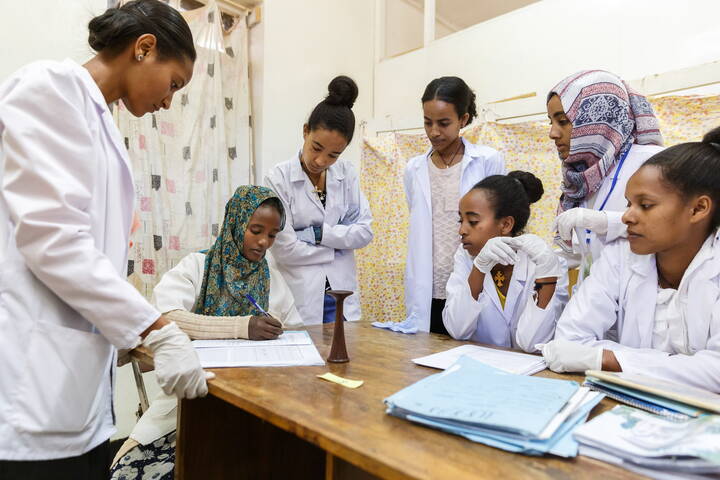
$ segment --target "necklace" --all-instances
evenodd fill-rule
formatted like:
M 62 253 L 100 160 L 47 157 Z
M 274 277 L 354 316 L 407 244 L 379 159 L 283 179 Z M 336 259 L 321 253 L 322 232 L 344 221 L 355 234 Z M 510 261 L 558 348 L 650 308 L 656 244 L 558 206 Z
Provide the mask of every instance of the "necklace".
M 319 186 L 322 182 L 326 174 L 326 170 L 323 170 L 320 174 L 317 181 L 314 182 L 310 174 L 307 170 L 303 161 L 300 153 L 298 156 L 300 161 L 302 170 L 305 172 L 308 178 L 313 186 L 313 192 L 319 196 L 325 193 L 324 189 L 320 189 Z
M 434 151 L 437 152 L 442 164 L 444 165 L 446 169 L 450 167 L 455 157 L 458 153 L 463 145 L 463 143 L 461 139 L 460 138 L 458 145 L 458 146 L 454 153 L 449 157 L 449 161 L 445 161 L 440 151 Z
M 506 278 L 503 271 L 499 270 L 498 270 L 493 277 L 493 280 L 498 289 L 502 287 L 503 286 L 506 279 Z

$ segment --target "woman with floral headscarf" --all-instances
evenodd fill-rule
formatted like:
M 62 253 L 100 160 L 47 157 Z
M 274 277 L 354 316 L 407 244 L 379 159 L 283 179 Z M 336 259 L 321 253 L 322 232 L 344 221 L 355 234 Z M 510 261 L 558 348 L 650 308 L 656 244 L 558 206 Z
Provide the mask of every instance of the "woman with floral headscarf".
M 284 226 L 285 216 L 282 202 L 270 188 L 256 186 L 240 186 L 227 203 L 222 229 L 213 246 L 203 253 L 190 253 L 163 276 L 153 291 L 153 303 L 193 339 L 214 339 L 243 338 L 255 340 L 275 339 L 282 331 L 282 327 L 297 326 L 302 324 L 290 290 L 266 253 Z M 141 418 L 113 462 L 110 478 L 173 478 L 177 399 L 161 393 Z M 268 312 L 269 316 L 264 315 L 245 295 L 250 295 L 259 307 Z
M 574 238 L 573 255 L 569 255 L 569 266 L 577 266 L 580 253 L 589 246 L 590 259 L 598 258 L 604 244 L 625 235 L 626 228 L 620 219 L 626 207 L 624 194 L 627 181 L 649 157 L 662 150 L 662 139 L 657 120 L 647 99 L 636 92 L 617 76 L 603 70 L 587 70 L 570 75 L 550 90 L 547 100 L 547 110 L 551 125 L 549 136 L 555 143 L 562 165 L 563 182 L 557 217 L 553 228 L 558 232 L 557 243 L 569 253 L 574 229 L 582 238 Z

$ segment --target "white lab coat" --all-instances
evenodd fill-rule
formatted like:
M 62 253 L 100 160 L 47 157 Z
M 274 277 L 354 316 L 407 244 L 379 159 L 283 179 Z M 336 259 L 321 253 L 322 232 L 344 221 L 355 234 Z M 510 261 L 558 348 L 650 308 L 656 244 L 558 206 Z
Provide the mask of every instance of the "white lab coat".
M 286 221 L 284 230 L 278 234 L 271 250 L 277 266 L 294 295 L 296 306 L 305 325 L 322 324 L 325 286 L 325 278 L 329 280 L 331 288 L 356 292 L 344 301 L 344 315 L 347 321 L 359 320 L 361 315 L 354 250 L 362 248 L 369 244 L 373 237 L 371 226 L 372 218 L 368 203 L 360 188 L 358 175 L 350 163 L 340 160 L 328 168 L 326 175 L 326 208 L 322 206 L 312 184 L 302 169 L 298 155 L 294 155 L 291 159 L 274 167 L 265 178 L 265 184 L 277 193 L 283 202 L 286 212 Z M 295 231 L 322 224 L 322 239 L 320 245 L 312 245 L 297 238 Z
M 111 403 L 116 349 L 129 349 L 138 343 L 140 334 L 161 314 L 126 281 L 128 243 L 134 204 L 134 189 L 130 163 L 121 138 L 99 88 L 86 69 L 69 60 L 62 62 L 39 62 L 26 66 L 0 86 L 0 162 L 2 181 L 0 204 L 0 327 L 0 460 L 35 460 L 61 458 L 83 454 L 109 438 L 114 432 Z
M 561 274 L 558 278 L 555 293 L 544 310 L 537 306 L 533 297 L 535 280 L 535 265 L 524 251 L 518 251 L 518 260 L 513 270 L 506 296 L 505 308 L 503 309 L 491 275 L 485 275 L 482 291 L 476 301 L 471 294 L 468 279 L 473 267 L 473 258 L 460 246 L 454 255 L 454 268 L 447 284 L 447 299 L 443 314 L 444 325 L 452 337 L 459 340 L 470 340 L 504 347 L 521 348 L 528 352 L 535 352 L 536 343 L 544 343 L 553 338 L 556 323 L 568 301 L 568 280 L 565 262 L 561 259 Z
M 682 311 L 682 334 L 683 350 L 692 354 L 671 354 L 652 348 L 653 332 L 658 283 L 655 255 L 633 255 L 627 240 L 621 239 L 606 245 L 599 260 L 593 263 L 591 274 L 574 294 L 557 324 L 555 337 L 612 350 L 624 372 L 642 373 L 707 389 L 720 393 L 720 234 L 716 231 L 706 241 L 685 272 L 678 291 L 678 304 Z M 607 331 L 616 325 L 619 336 L 618 342 L 603 339 Z
M 617 182 L 614 189 L 612 185 L 618 163 L 609 171 L 598 191 L 588 197 L 582 208 L 599 210 L 605 199 L 608 199 L 603 210 L 607 214 L 608 222 L 608 229 L 605 235 L 597 235 L 592 232 L 588 235 L 590 253 L 593 259 L 599 258 L 603 248 L 606 244 L 620 238 L 626 237 L 627 227 L 622 221 L 622 217 L 627 207 L 627 200 L 625 196 L 625 189 L 630 178 L 643 164 L 649 158 L 664 149 L 664 147 L 653 145 L 643 145 L 633 144 L 630 149 L 619 173 Z M 570 268 L 579 266 L 581 249 L 577 237 L 573 235 L 573 254 L 568 255 L 558 251 L 567 261 Z
M 153 290 L 153 303 L 159 311 L 164 313 L 179 309 L 191 312 L 202 287 L 206 255 L 195 251 L 182 258 L 177 265 L 165 273 Z M 177 397 L 160 392 L 140 419 L 129 436 L 144 446 L 175 430 L 177 417 Z M 295 307 L 292 293 L 274 264 L 272 257 L 268 254 L 267 258 L 270 271 L 269 303 L 268 312 L 282 323 L 285 328 L 302 326 L 302 321 Z
M 164 313 L 179 309 L 188 311 L 192 311 L 197 298 L 201 291 L 204 274 L 206 254 L 194 252 L 182 258 L 177 265 L 165 273 L 153 290 L 153 303 L 160 312 Z M 278 270 L 269 251 L 266 256 L 270 272 L 270 280 L 268 313 L 281 322 L 284 327 L 295 327 L 303 324 L 295 305 L 292 293 Z
M 428 165 L 430 149 L 424 154 L 411 158 L 406 167 L 404 177 L 404 186 L 409 212 L 408 246 L 404 282 L 406 314 L 408 318 L 413 317 L 420 331 L 429 331 L 433 276 L 432 251 L 432 216 L 431 195 Z M 461 165 L 460 197 L 467 193 L 476 183 L 488 176 L 505 173 L 504 158 L 498 151 L 486 146 L 473 144 L 462 138 L 465 149 Z

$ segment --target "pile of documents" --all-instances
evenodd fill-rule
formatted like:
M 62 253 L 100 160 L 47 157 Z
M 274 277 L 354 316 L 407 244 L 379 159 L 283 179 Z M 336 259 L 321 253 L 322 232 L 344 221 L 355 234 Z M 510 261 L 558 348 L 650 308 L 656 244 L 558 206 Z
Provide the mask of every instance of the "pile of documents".
M 411 360 L 416 364 L 433 368 L 445 369 L 452 365 L 462 356 L 467 356 L 488 365 L 498 368 L 507 372 L 522 375 L 532 375 L 545 369 L 546 365 L 542 356 L 502 350 L 468 344 L 453 348 L 449 350 Z
M 234 340 L 196 340 L 191 343 L 197 351 L 202 368 L 239 367 L 294 366 L 325 365 L 307 331 L 285 331 L 277 339 L 260 341 L 240 339 Z
M 580 386 L 576 382 L 511 374 L 463 355 L 444 371 L 426 378 L 385 399 L 388 414 L 467 438 L 473 441 L 510 451 L 534 455 L 549 453 L 571 458 L 577 454 L 578 446 L 572 435 L 573 429 L 585 422 L 591 409 L 602 399 L 603 395 Z
M 696 479 L 717 478 L 720 473 L 720 416 L 709 414 L 683 421 L 674 420 L 670 418 L 653 414 L 623 405 L 618 405 L 611 410 L 600 415 L 575 431 L 575 437 L 580 443 L 580 454 L 618 465 L 641 474 L 658 479 L 681 478 Z
M 580 453 L 657 479 L 674 478 L 702 479 L 707 478 L 717 478 L 720 473 L 720 414 L 720 395 L 693 387 L 647 376 L 622 372 L 587 371 L 585 385 L 629 406 L 621 405 L 599 416 L 576 430 L 575 437 L 580 444 Z

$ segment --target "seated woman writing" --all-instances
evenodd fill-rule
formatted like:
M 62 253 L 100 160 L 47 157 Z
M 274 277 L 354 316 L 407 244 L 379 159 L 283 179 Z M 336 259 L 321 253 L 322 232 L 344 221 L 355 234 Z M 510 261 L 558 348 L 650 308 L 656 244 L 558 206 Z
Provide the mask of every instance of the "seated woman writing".
M 459 206 L 460 222 L 459 232 L 462 244 L 455 254 L 453 271 L 447 283 L 447 299 L 443 312 L 443 323 L 454 339 L 470 340 L 506 347 L 520 348 L 534 352 L 535 344 L 553 338 L 555 324 L 568 300 L 568 283 L 565 265 L 542 239 L 535 235 L 522 233 L 530 215 L 530 204 L 539 200 L 543 193 L 542 182 L 529 172 L 514 171 L 506 175 L 492 175 L 480 181 L 461 198 Z
M 609 243 L 571 300 L 558 322 L 555 339 L 541 348 L 550 369 L 560 372 L 603 370 L 645 374 L 710 390 L 720 393 L 720 211 L 720 128 L 706 135 L 703 141 L 676 145 L 652 156 L 630 177 L 625 192 L 628 207 L 622 218 L 627 227 L 628 237 Z M 606 340 L 606 332 L 612 328 L 618 331 L 618 341 Z
M 282 328 L 302 325 L 292 294 L 281 276 L 266 257 L 266 253 L 283 227 L 285 215 L 281 200 L 269 188 L 254 186 L 240 186 L 227 204 L 222 230 L 214 245 L 205 253 L 191 253 L 163 276 L 153 291 L 153 303 L 193 339 L 219 339 L 246 338 L 254 340 L 274 339 L 282 332 Z M 176 398 L 161 394 L 152 403 L 118 453 L 111 472 L 111 478 L 126 479 L 138 478 L 173 479 L 177 402 Z M 271 316 L 265 316 L 245 295 L 250 295 L 258 305 Z

